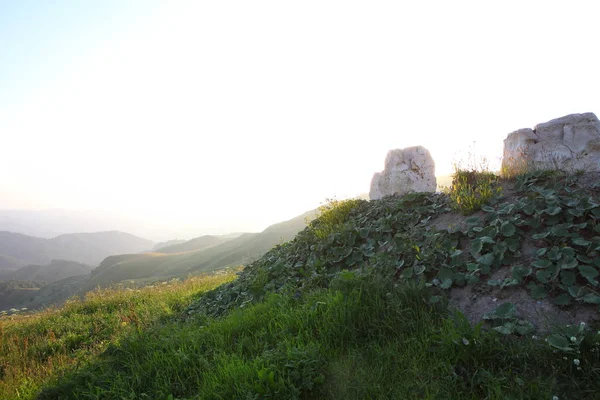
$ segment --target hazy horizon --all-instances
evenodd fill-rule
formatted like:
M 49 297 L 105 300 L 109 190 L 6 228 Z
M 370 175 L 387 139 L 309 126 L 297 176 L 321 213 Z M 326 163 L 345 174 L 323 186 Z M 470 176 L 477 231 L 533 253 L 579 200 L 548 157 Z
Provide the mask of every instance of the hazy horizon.
M 600 80 L 591 78 L 600 70 L 600 58 L 595 55 L 597 2 L 509 1 L 493 5 L 472 1 L 422 3 L 315 1 L 293 3 L 270 1 L 242 2 L 149 1 L 137 2 L 114 0 L 95 2 L 33 0 L 0 4 L 0 136 L 0 210 L 70 210 L 116 228 L 154 240 L 195 237 L 198 232 L 217 234 L 258 230 L 313 209 L 328 198 L 343 198 L 368 192 L 372 174 L 382 170 L 387 150 L 417 145 L 426 146 L 436 161 L 437 176 L 451 173 L 453 162 L 474 150 L 498 166 L 504 138 L 512 131 L 572 113 L 600 112 Z

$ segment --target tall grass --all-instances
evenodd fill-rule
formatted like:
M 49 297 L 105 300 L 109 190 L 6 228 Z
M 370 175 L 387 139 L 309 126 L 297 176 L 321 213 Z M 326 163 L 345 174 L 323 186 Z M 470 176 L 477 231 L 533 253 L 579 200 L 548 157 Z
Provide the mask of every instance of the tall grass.
M 427 288 L 395 285 L 393 281 L 353 272 L 344 272 L 335 279 L 328 290 L 323 289 L 299 296 L 269 295 L 266 300 L 216 320 L 197 314 L 186 321 L 159 323 L 148 329 L 133 330 L 109 347 L 101 358 L 63 376 L 55 385 L 44 390 L 39 399 L 422 399 L 540 399 L 565 398 L 594 399 L 599 388 L 599 362 L 597 355 L 585 355 L 585 369 L 577 370 L 569 360 L 565 361 L 546 344 L 529 338 L 509 338 L 471 326 L 461 314 L 449 315 L 443 304 L 429 304 L 430 293 Z
M 117 343 L 125 336 L 135 332 L 141 332 L 157 322 L 179 314 L 199 292 L 207 291 L 234 278 L 233 272 L 190 278 L 182 282 L 173 281 L 138 290 L 103 289 L 89 292 L 85 299 L 68 301 L 63 307 L 50 309 L 33 314 L 0 318 L 0 399 L 33 399 L 43 385 L 55 382 L 63 373 L 79 369 L 91 362 L 111 344 Z

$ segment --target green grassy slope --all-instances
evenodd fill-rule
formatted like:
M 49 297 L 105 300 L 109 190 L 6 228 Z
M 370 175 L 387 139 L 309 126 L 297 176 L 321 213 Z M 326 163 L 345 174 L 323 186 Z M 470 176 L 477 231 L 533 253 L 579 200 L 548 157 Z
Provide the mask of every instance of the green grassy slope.
M 444 194 L 416 194 L 373 201 L 352 200 L 334 204 L 291 241 L 275 247 L 247 267 L 234 280 L 178 303 L 178 314 L 161 312 L 163 305 L 144 314 L 128 304 L 124 297 L 138 292 L 124 291 L 78 303 L 75 313 L 57 312 L 63 326 L 73 326 L 74 338 L 62 329 L 57 336 L 51 319 L 42 316 L 32 325 L 19 321 L 1 327 L 0 355 L 6 358 L 4 378 L 0 377 L 0 393 L 22 393 L 23 398 L 52 399 L 475 399 L 597 399 L 600 388 L 600 334 L 598 321 L 554 326 L 552 332 L 537 332 L 503 296 L 522 288 L 533 303 L 544 302 L 571 312 L 591 305 L 594 316 L 599 313 L 597 253 L 600 249 L 600 194 L 596 183 L 558 174 L 539 173 L 505 183 L 506 194 L 492 199 L 481 211 L 465 219 L 453 211 L 459 204 Z M 468 287 L 480 293 L 494 292 L 498 297 L 490 312 L 473 323 L 459 310 L 449 309 L 447 295 Z M 108 341 L 102 354 L 78 351 L 102 338 Z M 54 364 L 54 354 L 76 359 L 59 371 L 46 367 Z M 56 353 L 47 350 L 53 334 L 58 343 Z M 114 321 L 134 328 L 116 332 Z M 490 279 L 501 271 L 503 279 Z
M 0 318 L 0 400 L 35 399 L 41 387 L 57 380 L 60 375 L 66 371 L 78 369 L 93 361 L 111 346 L 138 330 L 143 330 L 154 324 L 179 314 L 191 300 L 201 292 L 232 279 L 231 273 L 209 276 L 192 278 L 180 283 L 174 282 L 155 288 L 150 288 L 134 291 L 103 290 L 89 293 L 84 301 L 72 301 L 60 309 L 49 309 L 35 314 Z
M 157 252 L 168 254 L 180 253 L 194 251 L 203 250 L 210 247 L 220 244 L 231 239 L 225 237 L 219 236 L 209 235 L 205 235 L 184 242 L 162 247 L 155 250 Z
M 167 241 L 161 242 L 156 242 L 152 249 L 148 250 L 151 251 L 156 251 L 161 248 L 178 244 L 184 243 L 187 241 L 185 240 L 175 239 Z

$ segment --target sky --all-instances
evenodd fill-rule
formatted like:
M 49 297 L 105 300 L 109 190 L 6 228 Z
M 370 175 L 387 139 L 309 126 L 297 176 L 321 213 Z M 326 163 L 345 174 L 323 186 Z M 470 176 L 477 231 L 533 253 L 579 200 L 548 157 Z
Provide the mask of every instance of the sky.
M 0 209 L 60 209 L 112 213 L 163 226 L 182 236 L 239 231 L 258 231 L 321 205 L 327 198 L 343 198 L 368 192 L 373 173 L 382 170 L 387 150 L 417 145 L 424 145 L 433 155 L 438 176 L 451 173 L 454 163 L 472 153 L 498 165 L 504 139 L 510 132 L 572 113 L 600 112 L 600 60 L 597 21 L 600 5 L 597 1 L 425 1 L 230 1 L 24 0 L 0 2 Z

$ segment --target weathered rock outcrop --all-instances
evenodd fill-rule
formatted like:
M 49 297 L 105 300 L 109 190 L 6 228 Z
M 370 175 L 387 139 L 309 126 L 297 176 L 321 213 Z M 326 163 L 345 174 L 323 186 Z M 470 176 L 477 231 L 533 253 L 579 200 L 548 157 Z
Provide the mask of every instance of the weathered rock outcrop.
M 435 164 L 428 150 L 421 146 L 416 146 L 403 149 L 390 150 L 386 156 L 385 165 L 385 169 L 380 173 L 375 173 L 372 179 L 370 191 L 369 195 L 371 200 L 379 199 L 385 196 L 394 194 L 403 195 L 412 192 L 434 192 L 436 188 Z
M 534 129 L 521 129 L 511 133 L 504 141 L 504 148 L 502 170 L 509 175 L 529 169 L 550 169 L 600 171 L 600 122 L 594 113 L 589 113 L 569 115 L 540 124 L 536 125 Z

